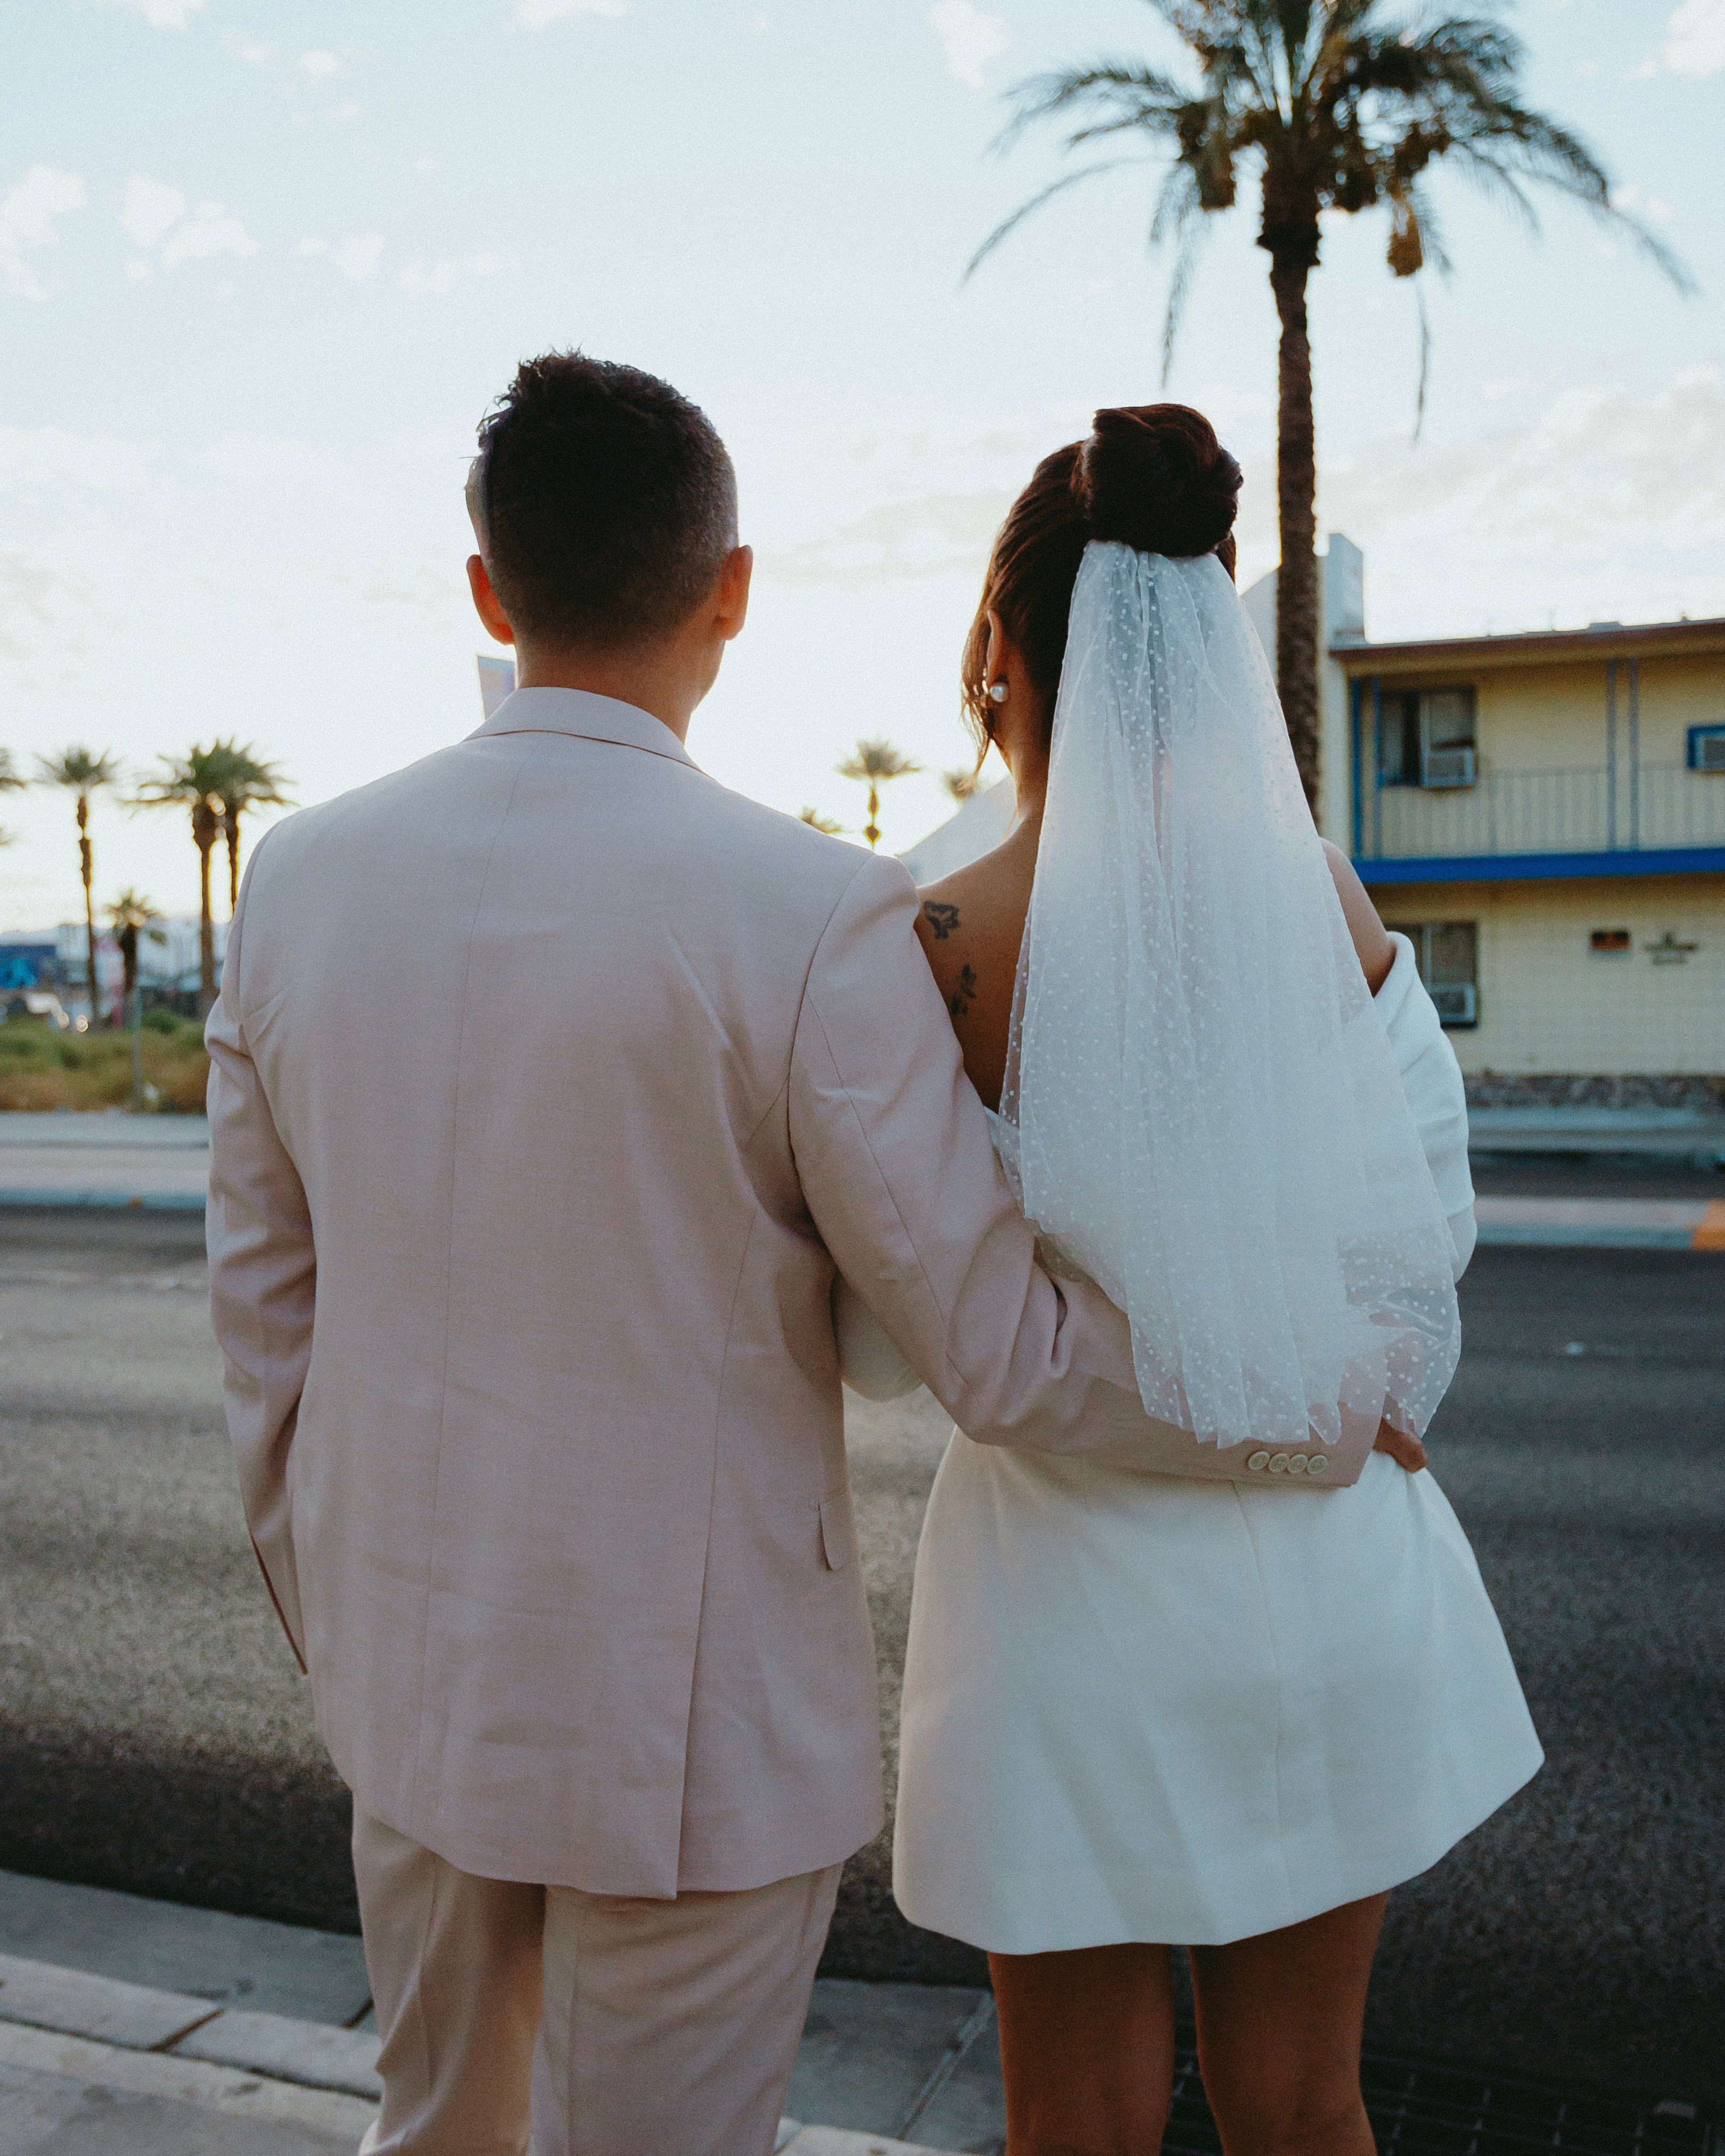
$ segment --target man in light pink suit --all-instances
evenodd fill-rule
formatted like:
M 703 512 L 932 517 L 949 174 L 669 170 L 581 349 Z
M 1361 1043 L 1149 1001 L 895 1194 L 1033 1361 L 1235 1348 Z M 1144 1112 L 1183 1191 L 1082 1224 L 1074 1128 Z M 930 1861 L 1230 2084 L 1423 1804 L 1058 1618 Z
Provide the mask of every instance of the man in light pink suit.
M 683 737 L 745 615 L 750 579 L 728 456 L 704 416 L 665 385 L 631 369 L 556 355 L 527 365 L 485 428 L 470 495 L 480 546 L 469 573 L 487 629 L 517 647 L 521 687 L 468 740 L 275 827 L 252 860 L 210 1028 L 212 1293 L 245 1506 L 261 1566 L 355 1809 L 354 1861 L 382 2044 L 383 2107 L 365 2148 L 449 2155 L 767 2156 L 844 1861 L 882 1820 L 873 1645 L 853 1537 L 830 1291 L 842 1270 L 954 1419 L 978 1440 L 1129 1459 L 1145 1435 L 1124 1320 L 1096 1292 L 1040 1271 L 913 929 L 917 900 L 905 870 L 724 790 L 691 761 Z

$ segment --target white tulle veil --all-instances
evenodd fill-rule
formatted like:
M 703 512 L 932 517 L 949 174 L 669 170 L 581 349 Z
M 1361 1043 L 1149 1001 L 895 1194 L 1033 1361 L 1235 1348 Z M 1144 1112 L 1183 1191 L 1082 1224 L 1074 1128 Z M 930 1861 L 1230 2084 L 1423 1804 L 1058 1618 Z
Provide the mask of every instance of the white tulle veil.
M 1093 542 L 1077 578 L 1054 724 L 1050 783 L 1018 986 L 1003 1116 L 1026 1213 L 1061 1260 L 1086 1271 L 1129 1314 L 1139 1387 L 1147 1410 L 1218 1444 L 1335 1442 L 1345 1409 L 1421 1433 L 1453 1374 L 1460 1345 L 1450 1237 L 1387 1040 L 1374 1013 L 1299 781 L 1268 665 L 1227 572 L 1214 555 L 1178 560 Z

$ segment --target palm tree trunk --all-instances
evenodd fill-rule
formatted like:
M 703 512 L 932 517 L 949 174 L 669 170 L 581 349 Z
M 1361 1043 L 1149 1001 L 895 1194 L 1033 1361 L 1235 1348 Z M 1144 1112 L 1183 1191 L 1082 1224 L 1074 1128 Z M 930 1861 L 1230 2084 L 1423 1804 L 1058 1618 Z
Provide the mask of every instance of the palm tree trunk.
M 237 910 L 240 880 L 239 865 L 239 814 L 238 808 L 229 805 L 224 813 L 223 824 L 229 874 L 229 920 Z
M 198 1011 L 200 1019 L 206 1018 L 216 998 L 211 875 L 212 854 L 218 834 L 215 817 L 202 802 L 194 812 L 194 836 L 200 855 L 200 986 Z
M 87 952 L 87 974 L 90 1029 L 95 1031 L 101 1023 L 97 983 L 97 936 L 93 911 L 93 851 L 88 834 L 88 801 L 81 794 L 77 800 L 76 811 L 80 837 L 80 865 L 86 905 Z
M 1273 252 L 1271 282 L 1281 325 L 1279 362 L 1278 476 L 1281 560 L 1277 582 L 1276 664 L 1279 690 L 1293 752 L 1309 802 L 1316 813 L 1318 779 L 1318 604 L 1315 505 L 1315 433 L 1306 289 L 1316 246 Z

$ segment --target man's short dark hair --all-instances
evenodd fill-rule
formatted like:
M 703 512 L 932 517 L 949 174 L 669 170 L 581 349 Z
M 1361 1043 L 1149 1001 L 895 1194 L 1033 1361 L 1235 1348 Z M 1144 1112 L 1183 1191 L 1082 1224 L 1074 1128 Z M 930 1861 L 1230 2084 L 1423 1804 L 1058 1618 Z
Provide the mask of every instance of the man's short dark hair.
M 737 542 L 735 475 L 725 446 L 703 413 L 666 383 L 636 368 L 557 352 L 522 363 L 510 388 L 481 425 L 474 490 L 488 573 L 516 631 L 551 645 L 613 647 L 652 639 L 684 622 L 711 589 L 724 558 Z

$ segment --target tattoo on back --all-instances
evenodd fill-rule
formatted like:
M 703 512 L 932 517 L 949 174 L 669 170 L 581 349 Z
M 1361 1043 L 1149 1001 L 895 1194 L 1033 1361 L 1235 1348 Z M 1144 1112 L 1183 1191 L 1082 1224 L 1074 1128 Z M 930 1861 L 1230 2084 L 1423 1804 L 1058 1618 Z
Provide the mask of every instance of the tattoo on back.
M 937 941 L 944 941 L 960 923 L 960 910 L 956 905 L 942 902 L 928 901 L 925 903 L 922 909 Z
M 974 969 L 968 964 L 962 968 L 954 992 L 949 998 L 949 1013 L 955 1019 L 966 1015 L 979 990 L 979 978 Z

